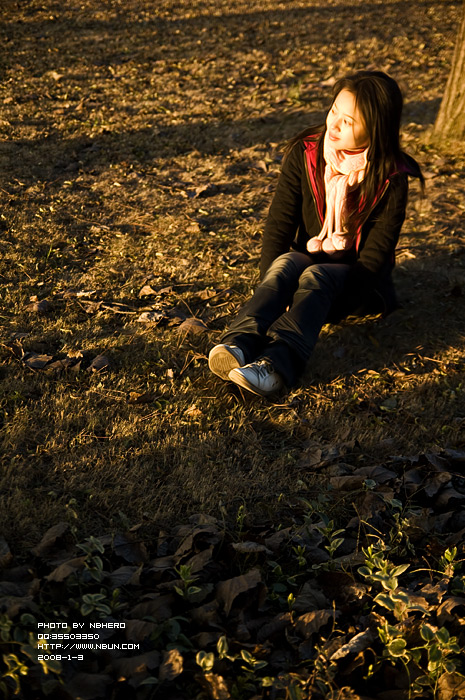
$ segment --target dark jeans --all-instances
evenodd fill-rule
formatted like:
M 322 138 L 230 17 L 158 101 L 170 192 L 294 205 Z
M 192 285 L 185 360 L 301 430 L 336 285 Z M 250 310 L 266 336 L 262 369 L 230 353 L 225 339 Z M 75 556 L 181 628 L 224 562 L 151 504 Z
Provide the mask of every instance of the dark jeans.
M 245 305 L 222 338 L 222 342 L 241 347 L 248 363 L 262 356 L 269 360 L 288 386 L 292 386 L 303 371 L 316 343 L 322 327 L 327 321 L 333 302 L 343 292 L 345 280 L 350 269 L 350 265 L 334 263 L 315 264 L 310 256 L 297 252 L 289 252 L 277 258 L 272 264 L 250 300 Z

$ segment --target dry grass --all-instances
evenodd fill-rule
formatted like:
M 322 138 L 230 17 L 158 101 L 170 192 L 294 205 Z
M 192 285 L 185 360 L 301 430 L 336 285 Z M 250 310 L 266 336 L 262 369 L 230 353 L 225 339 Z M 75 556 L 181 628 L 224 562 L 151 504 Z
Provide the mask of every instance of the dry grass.
M 4 176 L 1 189 L 2 409 L 3 416 L 0 526 L 12 549 L 20 552 L 34 545 L 49 525 L 76 515 L 80 534 L 96 534 L 140 521 L 152 532 L 195 511 L 235 513 L 242 502 L 252 514 L 279 509 L 279 496 L 322 488 L 305 459 L 311 446 L 352 445 L 347 459 L 373 464 L 395 454 L 462 445 L 465 421 L 463 335 L 464 302 L 463 147 L 425 143 L 445 83 L 460 3 L 409 2 L 353 3 L 247 2 L 109 2 L 100 6 L 81 0 L 62 3 L 32 1 L 3 10 L 0 162 Z M 278 405 L 246 397 L 207 373 L 206 352 L 256 283 L 262 225 L 279 169 L 279 143 L 322 116 L 329 90 L 327 80 L 352 68 L 374 66 L 388 70 L 401 81 L 407 97 L 404 140 L 428 173 L 428 193 L 422 205 L 414 187 L 395 276 L 405 307 L 386 320 L 368 319 L 326 328 L 303 383 Z M 59 358 L 84 353 L 81 370 L 52 373 L 29 369 L 19 357 L 30 350 Z M 184 317 L 200 317 L 209 329 L 203 334 L 179 332 Z M 112 362 L 108 372 L 88 372 L 84 365 L 103 352 Z M 158 324 L 137 321 L 144 309 L 172 314 Z M 29 307 L 31 298 L 48 299 L 50 309 L 41 315 Z M 139 295 L 146 284 L 154 293 Z

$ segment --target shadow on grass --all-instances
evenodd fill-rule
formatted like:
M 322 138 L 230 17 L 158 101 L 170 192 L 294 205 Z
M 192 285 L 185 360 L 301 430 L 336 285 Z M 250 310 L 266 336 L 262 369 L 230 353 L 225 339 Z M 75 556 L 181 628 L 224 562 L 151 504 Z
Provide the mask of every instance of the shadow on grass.
M 311 110 L 310 104 L 308 108 L 295 108 L 288 113 L 281 107 L 258 118 L 237 120 L 233 119 L 192 120 L 186 117 L 186 121 L 180 124 L 146 128 L 125 133 L 111 132 L 73 138 L 63 138 L 57 133 L 44 139 L 30 140 L 19 140 L 9 143 L 4 153 L 7 158 L 10 177 L 30 181 L 37 180 L 44 181 L 54 188 L 61 187 L 64 180 L 72 179 L 79 175 L 97 175 L 102 171 L 123 162 L 130 166 L 151 168 L 165 160 L 195 152 L 205 155 L 226 155 L 232 150 L 241 150 L 273 142 L 284 142 L 305 127 L 323 122 L 324 112 Z M 440 103 L 439 98 L 433 100 L 406 104 L 404 122 L 414 121 L 425 126 L 433 123 Z M 250 163 L 244 162 L 245 171 Z
M 174 418 L 168 410 L 152 412 L 148 407 L 134 407 L 125 427 L 122 415 L 104 418 L 109 406 L 100 400 L 100 432 L 95 423 L 95 408 L 87 407 L 86 413 L 75 418 L 79 436 L 68 430 L 69 445 L 43 440 L 51 425 L 43 424 L 35 434 L 29 432 L 23 458 L 20 453 L 7 469 L 1 493 L 3 533 L 10 542 L 35 544 L 49 525 L 77 513 L 75 524 L 81 537 L 91 534 L 97 535 L 121 526 L 121 521 L 159 525 L 182 521 L 194 512 L 205 512 L 221 518 L 224 513 L 233 518 L 242 504 L 249 513 L 272 515 L 283 499 L 295 496 L 307 498 L 326 492 L 325 481 L 315 475 L 314 449 L 335 450 L 341 461 L 356 465 L 378 464 L 392 454 L 411 454 L 448 441 L 449 446 L 463 446 L 463 436 L 456 420 L 458 405 L 451 396 L 460 374 L 432 376 L 430 371 L 403 393 L 397 407 L 387 412 L 380 407 L 391 394 L 390 384 L 379 385 L 369 405 L 352 402 L 353 391 L 361 386 L 349 382 L 332 396 L 328 389 L 324 401 L 316 401 L 312 390 L 299 392 L 291 403 L 278 405 L 248 396 L 243 398 L 226 384 L 218 386 L 216 379 L 194 379 L 196 390 L 187 398 L 194 402 Z M 14 523 L 5 516 L 9 513 L 19 514 Z M 48 417 L 53 420 L 55 411 L 51 409 Z M 118 436 L 118 424 L 124 433 Z M 150 411 L 152 418 L 143 417 Z
M 154 362 L 155 357 L 134 357 L 135 348 L 114 343 L 115 371 L 83 386 L 35 378 L 14 368 L 3 376 L 10 393 L 5 400 L 5 466 L 2 490 L 4 524 L 11 536 L 34 544 L 48 526 L 71 512 L 66 507 L 75 497 L 80 529 L 107 531 L 125 514 L 134 522 L 179 519 L 198 509 L 218 513 L 221 504 L 233 511 L 239 503 L 276 503 L 280 494 L 299 490 L 298 480 L 313 474 L 304 457 L 308 440 L 328 445 L 350 436 L 364 447 L 354 458 L 380 459 L 382 440 L 394 440 L 399 450 L 439 439 L 443 421 L 450 421 L 462 404 L 453 404 L 451 389 L 459 381 L 457 373 L 433 375 L 435 352 L 462 347 L 463 296 L 452 294 L 453 286 L 442 269 L 461 271 L 458 260 L 444 254 L 439 241 L 428 240 L 427 250 L 396 273 L 402 299 L 410 297 L 404 310 L 383 321 L 346 322 L 321 339 L 309 368 L 312 380 L 279 406 L 247 396 L 209 376 L 205 363 L 187 368 L 185 384 L 150 374 L 142 362 Z M 114 165 L 151 169 L 171 167 L 170 159 L 195 151 L 208 156 L 236 150 L 234 165 L 248 169 L 250 153 L 241 162 L 241 150 L 285 139 L 321 117 L 322 97 L 330 92 L 329 78 L 345 58 L 348 43 L 377 37 L 385 45 L 400 36 L 433 41 L 437 29 L 431 17 L 424 27 L 418 24 L 419 2 L 368 3 L 355 7 L 341 4 L 232 13 L 206 12 L 198 16 L 175 17 L 179 9 L 161 2 L 151 14 L 142 9 L 137 15 L 114 11 L 109 20 L 85 13 L 86 6 L 61 8 L 55 15 L 38 3 L 25 8 L 27 21 L 4 24 L 5 68 L 22 67 L 25 85 L 18 80 L 10 101 L 13 133 L 24 132 L 24 138 L 1 145 L 10 179 L 46 184 L 35 205 L 78 175 L 94 176 Z M 393 390 L 386 371 L 366 406 L 354 402 L 360 369 L 395 370 L 406 364 L 424 386 L 418 398 L 418 386 L 399 388 L 399 409 L 384 413 L 379 406 Z M 275 95 L 274 107 L 260 116 L 241 98 L 255 90 L 259 77 L 265 90 L 282 84 L 283 94 L 294 88 L 301 90 L 290 112 L 290 101 Z M 128 407 L 125 395 L 132 382 L 149 384 L 163 398 L 162 406 Z M 102 106 L 117 107 L 133 128 L 105 132 L 95 121 Z M 406 104 L 406 120 L 431 123 L 439 98 Z M 91 205 L 91 186 L 96 183 L 95 211 L 101 215 L 100 192 L 108 183 L 89 180 L 75 183 L 81 212 Z M 290 49 L 308 53 L 308 71 L 300 66 L 278 81 L 279 72 L 290 65 L 283 58 Z M 212 105 L 187 120 L 189 89 L 211 98 Z M 173 333 L 162 350 L 167 355 L 188 351 Z M 102 344 L 121 329 L 115 319 L 97 336 Z M 170 100 L 182 96 L 187 109 L 172 117 Z M 437 2 L 420 3 L 421 13 L 434 10 Z M 37 388 L 22 399 L 20 389 L 31 384 Z M 128 357 L 135 371 L 121 378 Z M 441 26 L 442 33 L 456 31 L 452 21 Z M 233 62 L 236 83 L 227 88 Z M 27 209 L 22 189 L 16 205 Z M 228 95 L 230 100 L 221 110 L 215 104 Z M 364 51 L 362 66 L 374 59 Z M 411 66 L 407 72 L 412 82 L 417 74 Z M 451 9 L 459 6 L 453 1 L 440 4 Z M 139 103 L 150 98 L 145 113 Z M 31 221 L 38 210 L 30 206 Z M 315 82 L 305 88 L 310 74 Z M 331 386 L 341 376 L 341 387 Z M 176 164 L 179 173 L 187 164 Z
M 320 121 L 322 113 L 315 110 L 315 96 L 321 97 L 322 90 L 318 80 L 309 81 L 321 49 L 336 63 L 342 59 L 348 43 L 376 37 L 387 43 L 412 31 L 432 41 L 433 22 L 423 30 L 415 20 L 418 3 L 391 2 L 387 4 L 365 3 L 359 9 L 342 4 L 243 12 L 206 12 L 177 17 L 171 8 L 165 12 L 163 5 L 154 12 L 114 11 L 107 20 L 69 7 L 56 14 L 43 12 L 43 8 L 31 6 L 25 10 L 26 21 L 5 20 L 3 34 L 8 50 L 5 68 L 17 64 L 28 67 L 28 74 L 37 79 L 34 93 L 24 89 L 14 98 L 21 109 L 24 126 L 38 126 L 48 135 L 35 140 L 20 139 L 8 145 L 7 162 L 11 177 L 30 181 L 36 179 L 58 184 L 80 173 L 106 168 L 123 161 L 145 165 L 196 150 L 203 154 L 218 154 L 268 141 L 285 140 L 308 124 Z M 273 88 L 278 81 L 280 55 L 288 50 L 290 42 L 295 50 L 310 46 L 309 71 L 299 69 L 281 81 L 284 88 L 299 87 L 300 105 L 287 115 L 282 107 L 256 118 L 224 118 L 224 112 L 215 117 L 215 104 L 193 119 L 178 112 L 176 118 L 182 123 L 170 124 L 169 109 L 164 103 L 164 97 L 152 83 L 154 76 L 177 87 L 177 95 L 186 91 L 186 108 L 189 108 L 189 89 L 195 89 L 201 77 L 178 63 L 178 59 L 195 60 L 202 68 L 201 84 L 209 96 L 219 102 L 227 95 L 231 61 L 238 61 L 231 87 L 241 97 L 256 86 L 255 79 L 259 74 Z M 146 128 L 67 138 L 59 134 L 67 129 L 67 116 L 83 120 L 76 128 L 90 133 L 99 108 L 115 105 L 120 113 L 155 124 Z M 406 104 L 406 119 L 425 125 L 433 122 L 439 99 Z M 261 66 L 263 55 L 251 62 L 249 55 L 255 51 L 262 52 L 273 65 Z M 421 4 L 423 14 L 436 6 L 431 0 Z M 39 101 L 43 106 L 40 115 L 27 107 Z M 140 104 L 149 97 L 151 101 L 146 114 Z M 81 66 L 93 69 L 89 74 L 74 72 Z M 116 69 L 121 66 L 130 72 L 119 75 Z M 91 106 L 78 115 L 83 103 Z M 453 8 L 457 3 L 451 0 L 445 4 Z M 247 56 L 244 66 L 238 60 Z M 57 118 L 56 109 L 65 113 Z M 322 92 L 330 93 L 328 85 Z
M 304 126 L 321 122 L 323 116 L 322 112 L 307 112 L 303 110 L 287 115 L 278 110 L 256 119 L 236 120 L 188 121 L 178 125 L 168 125 L 157 128 L 147 128 L 132 132 L 99 134 L 91 137 L 84 136 L 68 139 L 55 135 L 43 139 L 14 141 L 2 150 L 7 159 L 11 178 L 47 181 L 52 187 L 61 187 L 64 180 L 73 179 L 78 174 L 96 175 L 116 164 L 124 162 L 128 165 L 152 167 L 168 159 L 194 152 L 204 155 L 225 155 L 232 149 L 244 149 L 271 141 L 284 141 Z
M 8 519 L 2 523 L 9 538 L 33 545 L 52 522 L 66 518 L 72 498 L 79 516 L 77 525 L 82 535 L 107 532 L 125 518 L 157 524 L 176 521 L 198 510 L 220 516 L 224 508 L 232 517 L 242 503 L 254 512 L 270 514 L 281 497 L 298 494 L 304 479 L 307 494 L 324 490 L 324 484 L 313 480 L 313 467 L 308 451 L 314 444 L 322 448 L 352 440 L 354 448 L 342 458 L 357 463 L 377 463 L 384 455 L 416 452 L 434 444 L 461 445 L 458 418 L 464 415 L 463 394 L 457 391 L 464 368 L 457 349 L 463 346 L 464 296 L 451 294 L 451 260 L 433 248 L 417 260 L 408 260 L 395 273 L 406 308 L 383 320 L 346 321 L 321 338 L 301 387 L 277 404 L 247 394 L 209 374 L 205 358 L 212 338 L 187 336 L 180 344 L 178 335 L 137 339 L 136 343 L 119 342 L 110 350 L 115 368 L 110 374 L 69 381 L 29 374 L 10 379 L 11 369 L 4 378 L 6 409 L 15 418 L 4 433 L 6 462 L 1 490 L 2 512 L 20 514 L 15 525 Z M 130 360 L 134 381 L 147 383 L 161 405 L 129 406 L 123 390 L 130 391 L 122 371 Z M 173 380 L 167 382 L 166 372 L 146 374 L 158 357 L 171 358 L 178 357 Z M 181 371 L 187 356 L 205 356 Z M 393 381 L 392 373 L 401 371 L 405 379 Z M 383 407 L 388 398 L 396 401 L 387 411 Z M 108 331 L 113 337 L 117 330 L 116 320 Z M 18 389 L 27 385 L 29 394 L 22 396 Z M 367 370 L 380 374 L 377 378 L 367 376 Z
M 140 65 L 150 61 L 162 61 L 168 63 L 167 72 L 175 68 L 168 65 L 180 54 L 187 59 L 207 56 L 213 51 L 216 56 L 232 56 L 241 45 L 248 50 L 261 49 L 273 52 L 284 48 L 291 42 L 313 46 L 324 42 L 327 51 L 335 52 L 340 44 L 351 40 L 377 37 L 387 43 L 411 30 L 417 34 L 429 33 L 415 21 L 419 3 L 398 1 L 386 3 L 363 3 L 360 7 L 335 3 L 301 7 L 289 6 L 271 10 L 250 10 L 246 12 L 222 11 L 221 7 L 196 13 L 195 6 L 190 11 L 182 7 L 177 10 L 170 4 L 165 7 L 163 1 L 155 11 L 114 10 L 106 20 L 90 12 L 84 14 L 81 7 L 65 7 L 55 14 L 48 12 L 45 17 L 40 6 L 32 6 L 26 10 L 27 23 L 13 19 L 5 24 L 3 31 L 9 50 L 9 60 L 21 62 L 28 58 L 35 73 L 40 74 L 45 70 L 56 70 L 58 53 L 61 68 L 69 70 L 83 62 L 98 67 L 118 66 L 133 61 Z M 437 4 L 432 0 L 425 0 L 420 4 L 423 15 Z M 450 0 L 443 5 L 456 8 L 457 2 Z M 53 54 L 48 50 L 53 45 Z

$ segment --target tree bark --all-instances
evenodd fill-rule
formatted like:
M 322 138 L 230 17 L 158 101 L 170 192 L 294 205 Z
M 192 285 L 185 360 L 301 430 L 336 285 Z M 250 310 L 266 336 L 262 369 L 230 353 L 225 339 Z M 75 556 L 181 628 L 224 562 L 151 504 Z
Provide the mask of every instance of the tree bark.
M 451 67 L 445 91 L 433 130 L 433 136 L 438 137 L 442 136 L 460 140 L 465 140 L 465 0 L 464 1 L 462 12 L 462 18 L 459 29 Z

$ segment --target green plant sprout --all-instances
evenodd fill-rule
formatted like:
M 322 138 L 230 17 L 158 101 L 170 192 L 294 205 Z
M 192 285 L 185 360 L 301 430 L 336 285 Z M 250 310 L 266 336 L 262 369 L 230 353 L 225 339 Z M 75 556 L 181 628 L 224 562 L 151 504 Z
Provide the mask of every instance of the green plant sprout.
M 445 627 L 437 628 L 425 622 L 420 629 L 420 634 L 425 643 L 420 646 L 409 648 L 402 630 L 385 622 L 378 629 L 380 641 L 384 644 L 383 657 L 389 660 L 391 664 L 396 665 L 399 661 L 403 666 L 409 680 L 409 697 L 424 694 L 425 688 L 429 688 L 435 698 L 437 695 L 439 678 L 445 673 L 454 673 L 457 669 L 457 664 L 463 651 L 457 642 L 457 638 L 450 635 Z M 425 673 L 418 676 L 410 683 L 412 662 Z M 426 669 L 422 668 L 421 663 L 426 654 L 427 664 Z M 382 663 L 378 662 L 378 666 Z
M 175 570 L 181 580 L 182 586 L 175 586 L 174 589 L 178 595 L 189 601 L 192 597 L 201 592 L 201 588 L 191 585 L 199 578 L 191 575 L 191 566 L 185 565 L 181 565 L 175 569 Z

